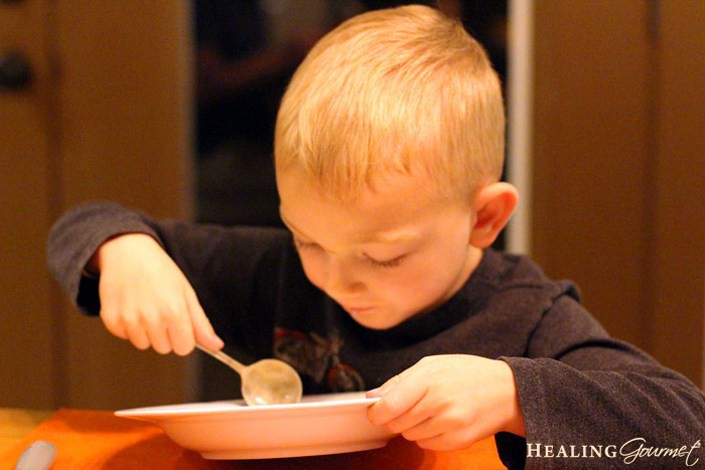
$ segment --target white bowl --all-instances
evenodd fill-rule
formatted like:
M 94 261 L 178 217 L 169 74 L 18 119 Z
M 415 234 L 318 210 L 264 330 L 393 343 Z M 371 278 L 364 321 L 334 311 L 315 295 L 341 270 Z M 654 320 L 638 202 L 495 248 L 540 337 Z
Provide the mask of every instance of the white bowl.
M 307 456 L 360 451 L 383 447 L 394 435 L 382 427 L 371 424 L 367 417 L 366 409 L 378 399 L 366 399 L 363 392 L 305 396 L 300 403 L 284 405 L 248 406 L 241 400 L 196 403 L 131 409 L 116 411 L 116 416 L 153 422 L 160 426 L 171 439 L 182 447 L 196 451 L 207 459 L 259 459 Z

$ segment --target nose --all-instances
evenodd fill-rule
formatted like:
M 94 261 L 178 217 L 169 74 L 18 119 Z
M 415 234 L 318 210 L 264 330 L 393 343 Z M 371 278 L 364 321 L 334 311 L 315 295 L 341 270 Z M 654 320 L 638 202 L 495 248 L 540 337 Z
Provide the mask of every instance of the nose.
M 335 257 L 330 257 L 327 264 L 326 269 L 324 283 L 324 291 L 330 296 L 334 298 L 348 295 L 360 292 L 364 289 L 364 283 L 358 278 L 354 269 L 347 263 L 343 260 L 336 259 Z

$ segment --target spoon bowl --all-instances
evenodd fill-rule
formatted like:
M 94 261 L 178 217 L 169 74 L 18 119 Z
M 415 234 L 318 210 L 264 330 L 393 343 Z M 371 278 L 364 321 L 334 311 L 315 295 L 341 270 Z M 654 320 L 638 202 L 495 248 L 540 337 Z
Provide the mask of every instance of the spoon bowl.
M 285 362 L 277 359 L 266 359 L 260 360 L 250 365 L 243 364 L 221 351 L 213 350 L 197 344 L 197 348 L 225 364 L 241 375 L 241 390 L 243 398 L 246 404 L 254 406 L 297 403 L 301 400 L 303 391 L 302 383 L 299 375 L 294 368 Z

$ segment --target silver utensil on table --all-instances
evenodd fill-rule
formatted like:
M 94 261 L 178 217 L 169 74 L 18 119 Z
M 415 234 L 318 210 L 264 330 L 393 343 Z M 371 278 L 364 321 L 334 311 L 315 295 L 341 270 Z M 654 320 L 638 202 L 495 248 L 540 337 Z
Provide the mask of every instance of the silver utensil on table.
M 15 470 L 46 470 L 50 468 L 54 461 L 56 453 L 56 447 L 51 442 L 40 440 L 34 442 L 23 451 L 15 466 Z

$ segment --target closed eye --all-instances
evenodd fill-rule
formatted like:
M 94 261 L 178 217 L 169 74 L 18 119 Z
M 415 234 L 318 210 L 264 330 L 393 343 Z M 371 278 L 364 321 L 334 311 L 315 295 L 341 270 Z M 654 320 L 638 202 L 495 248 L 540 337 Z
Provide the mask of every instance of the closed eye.
M 381 261 L 375 259 L 365 255 L 367 260 L 372 267 L 379 268 L 393 268 L 399 266 L 404 259 L 408 255 L 404 254 L 389 260 Z

